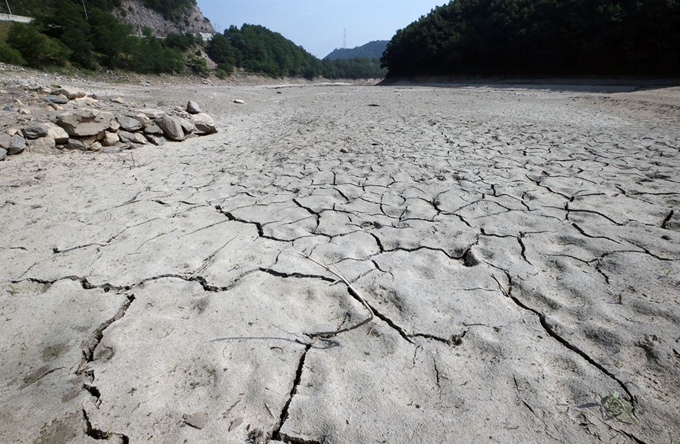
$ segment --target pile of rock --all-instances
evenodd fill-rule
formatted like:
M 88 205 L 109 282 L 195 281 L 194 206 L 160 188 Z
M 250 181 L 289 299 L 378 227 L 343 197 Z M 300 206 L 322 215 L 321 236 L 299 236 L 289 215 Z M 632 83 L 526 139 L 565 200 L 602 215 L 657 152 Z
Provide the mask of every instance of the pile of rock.
M 213 119 L 207 114 L 203 113 L 196 102 L 190 101 L 184 109 L 176 107 L 171 115 L 160 109 L 144 108 L 133 112 L 119 113 L 86 108 L 63 111 L 59 105 L 74 100 L 98 100 L 81 92 L 61 87 L 44 98 L 54 109 L 50 121 L 38 123 L 32 122 L 21 130 L 11 129 L 5 134 L 0 134 L 0 161 L 8 155 L 20 154 L 25 150 L 36 153 L 50 154 L 63 149 L 90 151 L 121 151 L 150 143 L 157 146 L 163 145 L 166 140 L 175 141 L 182 141 L 188 138 L 215 133 L 217 129 Z

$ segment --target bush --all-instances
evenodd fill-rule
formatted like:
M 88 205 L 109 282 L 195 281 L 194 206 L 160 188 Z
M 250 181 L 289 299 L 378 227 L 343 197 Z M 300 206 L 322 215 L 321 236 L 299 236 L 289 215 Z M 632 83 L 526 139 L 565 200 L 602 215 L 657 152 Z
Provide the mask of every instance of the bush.
M 25 65 L 26 62 L 19 51 L 3 43 L 0 43 L 0 62 L 15 65 Z
M 35 67 L 58 66 L 65 66 L 69 58 L 70 54 L 68 49 L 58 41 L 40 33 L 36 27 L 30 24 L 14 23 L 7 37 L 7 43 L 13 48 L 18 51 L 26 62 L 30 65 Z

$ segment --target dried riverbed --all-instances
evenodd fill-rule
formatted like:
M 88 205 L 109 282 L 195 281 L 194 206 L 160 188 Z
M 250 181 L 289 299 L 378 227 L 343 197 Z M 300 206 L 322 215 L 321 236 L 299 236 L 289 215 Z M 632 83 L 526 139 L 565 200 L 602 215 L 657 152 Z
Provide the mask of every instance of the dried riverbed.
M 116 153 L 65 152 L 57 157 L 26 153 L 0 164 L 0 261 L 0 442 L 237 443 L 275 441 L 303 443 L 569 442 L 672 443 L 680 432 L 680 88 L 640 89 L 623 87 L 421 86 L 130 86 L 86 84 L 99 98 L 118 97 L 135 106 L 181 104 L 194 99 L 216 120 L 220 133 L 186 141 Z M 304 255 L 338 268 L 376 315 L 361 328 L 324 340 L 306 334 L 352 325 L 369 315 L 357 295 Z

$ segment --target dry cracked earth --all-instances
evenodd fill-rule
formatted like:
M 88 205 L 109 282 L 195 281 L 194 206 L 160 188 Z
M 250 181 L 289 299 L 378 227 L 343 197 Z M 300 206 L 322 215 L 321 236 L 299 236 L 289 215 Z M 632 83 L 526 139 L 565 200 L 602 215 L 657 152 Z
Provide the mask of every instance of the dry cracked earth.
M 219 122 L 220 134 L 119 153 L 23 154 L 0 164 L 0 263 L 0 443 L 233 443 L 256 442 L 323 443 L 674 443 L 680 434 L 680 88 L 657 89 L 519 86 L 434 86 L 147 87 L 99 84 L 94 92 L 142 104 L 197 102 Z M 356 329 L 326 338 L 311 333 L 354 326 L 372 313 L 376 317 Z M 311 259 L 345 276 L 351 288 Z

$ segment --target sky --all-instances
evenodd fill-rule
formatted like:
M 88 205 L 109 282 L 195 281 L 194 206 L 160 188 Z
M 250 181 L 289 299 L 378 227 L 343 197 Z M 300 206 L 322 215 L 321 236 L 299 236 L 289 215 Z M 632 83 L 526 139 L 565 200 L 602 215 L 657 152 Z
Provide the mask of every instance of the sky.
M 279 33 L 319 58 L 323 58 L 336 48 L 342 48 L 344 43 L 344 34 L 346 29 L 346 43 L 348 48 L 359 46 L 374 40 L 390 40 L 397 30 L 403 28 L 423 15 L 427 14 L 435 7 L 448 3 L 448 0 L 196 0 L 202 12 L 211 21 L 216 30 L 221 32 L 233 24 L 240 28 L 244 23 L 260 25 Z

